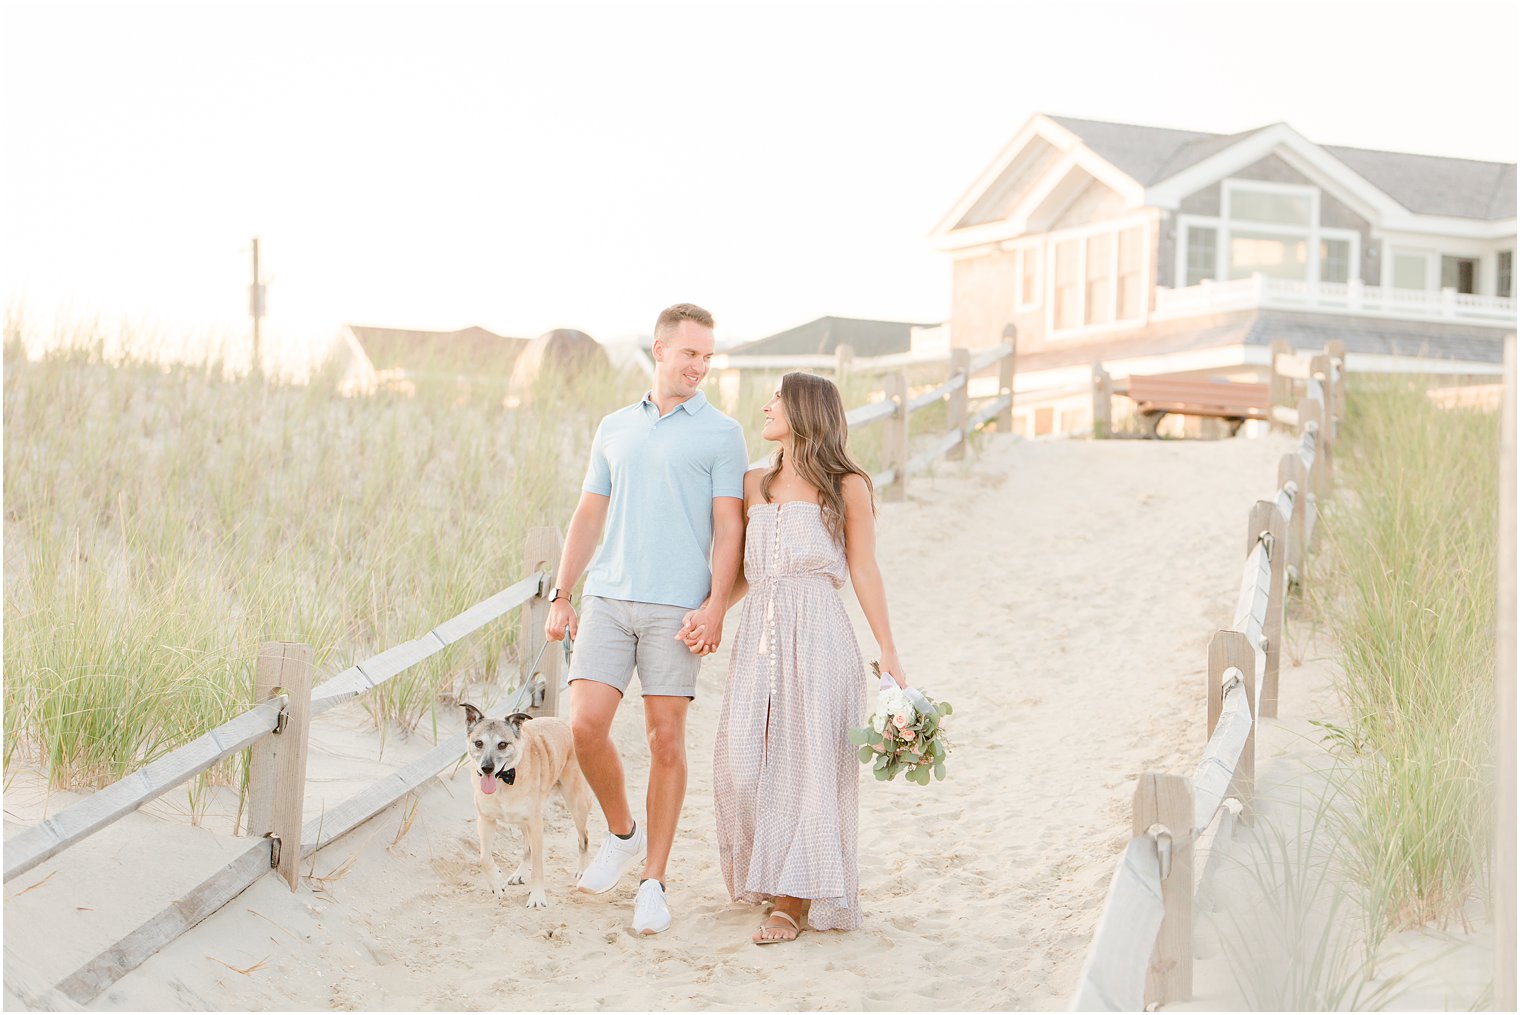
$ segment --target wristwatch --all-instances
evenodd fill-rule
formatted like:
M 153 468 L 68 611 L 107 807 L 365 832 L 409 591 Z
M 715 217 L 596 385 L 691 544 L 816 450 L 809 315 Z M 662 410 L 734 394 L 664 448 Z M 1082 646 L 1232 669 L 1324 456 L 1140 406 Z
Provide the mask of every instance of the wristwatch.
M 551 604 L 562 596 L 569 601 L 570 597 L 570 591 L 561 587 L 556 586 L 551 590 L 551 594 L 548 600 Z

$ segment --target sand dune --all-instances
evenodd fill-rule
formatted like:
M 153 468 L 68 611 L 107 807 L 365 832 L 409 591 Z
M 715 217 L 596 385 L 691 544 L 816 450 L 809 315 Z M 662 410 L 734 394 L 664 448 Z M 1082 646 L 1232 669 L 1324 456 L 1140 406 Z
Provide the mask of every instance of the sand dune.
M 1248 507 L 1272 492 L 1286 437 L 1212 442 L 1022 441 L 994 436 L 965 464 L 941 463 L 938 478 L 914 481 L 908 503 L 882 505 L 880 553 L 901 654 L 914 682 L 956 705 L 949 780 L 931 785 L 861 783 L 863 930 L 806 934 L 793 945 L 760 949 L 747 940 L 758 912 L 727 901 L 718 872 L 711 798 L 711 752 L 728 650 L 707 661 L 691 717 L 689 794 L 671 866 L 672 929 L 645 940 L 628 933 L 635 879 L 600 898 L 574 893 L 571 823 L 556 802 L 548 830 L 549 910 L 522 909 L 526 889 L 495 900 L 478 880 L 469 777 L 447 773 L 425 787 L 409 830 L 398 808 L 381 815 L 318 856 L 316 874 L 347 873 L 295 893 L 268 877 L 96 999 L 96 1008 L 575 1009 L 989 1009 L 1065 1007 L 1074 987 L 1117 853 L 1126 839 L 1134 775 L 1145 770 L 1191 771 L 1203 744 L 1205 649 L 1210 634 L 1228 623 L 1239 579 Z M 636 693 L 614 727 L 637 801 L 647 769 Z M 72 941 L 16 940 L 20 880 L 6 894 L 7 947 L 47 949 L 51 965 L 67 966 Z M 868 627 L 846 592 L 863 650 L 873 653 Z M 513 832 L 498 847 L 505 857 L 517 848 Z M 606 830 L 595 815 L 593 842 Z

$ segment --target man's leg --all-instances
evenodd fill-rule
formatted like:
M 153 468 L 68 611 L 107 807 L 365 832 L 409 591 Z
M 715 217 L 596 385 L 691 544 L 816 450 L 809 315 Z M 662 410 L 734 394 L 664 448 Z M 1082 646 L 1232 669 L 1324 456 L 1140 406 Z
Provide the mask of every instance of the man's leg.
M 686 717 L 690 702 L 685 696 L 649 695 L 643 698 L 647 738 L 651 757 L 646 810 L 647 818 L 648 854 L 643 877 L 663 881 L 684 798 L 687 776 L 685 743 Z
M 611 725 L 623 695 L 615 687 L 590 679 L 577 679 L 570 682 L 570 719 L 577 760 L 604 812 L 610 831 L 617 835 L 628 835 L 633 829 L 633 821 L 627 800 L 623 767 L 610 734 Z

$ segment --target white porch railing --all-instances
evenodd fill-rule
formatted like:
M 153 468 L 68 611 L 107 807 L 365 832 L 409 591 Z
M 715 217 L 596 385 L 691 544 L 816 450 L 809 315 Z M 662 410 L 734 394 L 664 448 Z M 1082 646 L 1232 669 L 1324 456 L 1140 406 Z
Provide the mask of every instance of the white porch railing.
M 1180 289 L 1157 288 L 1153 320 L 1175 319 L 1205 313 L 1257 308 L 1307 310 L 1365 316 L 1417 320 L 1442 320 L 1513 326 L 1516 318 L 1516 304 L 1513 298 L 1458 293 L 1454 289 L 1416 290 L 1369 286 L 1357 280 L 1346 283 L 1308 282 L 1256 274 L 1248 278 L 1221 282 L 1208 282 Z

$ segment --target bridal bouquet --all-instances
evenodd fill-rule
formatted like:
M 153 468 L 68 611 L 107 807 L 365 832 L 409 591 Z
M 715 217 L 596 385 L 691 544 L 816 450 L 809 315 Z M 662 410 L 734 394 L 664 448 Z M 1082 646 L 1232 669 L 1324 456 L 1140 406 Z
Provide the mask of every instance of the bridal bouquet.
M 954 711 L 949 703 L 933 701 L 914 688 L 899 688 L 890 676 L 881 675 L 879 665 L 873 662 L 872 669 L 881 679 L 876 709 L 867 726 L 850 731 L 850 742 L 860 747 L 859 756 L 862 763 L 871 764 L 876 780 L 889 781 L 902 771 L 907 781 L 927 786 L 932 778 L 945 779 L 945 758 L 952 746 L 944 735 L 943 720 Z

